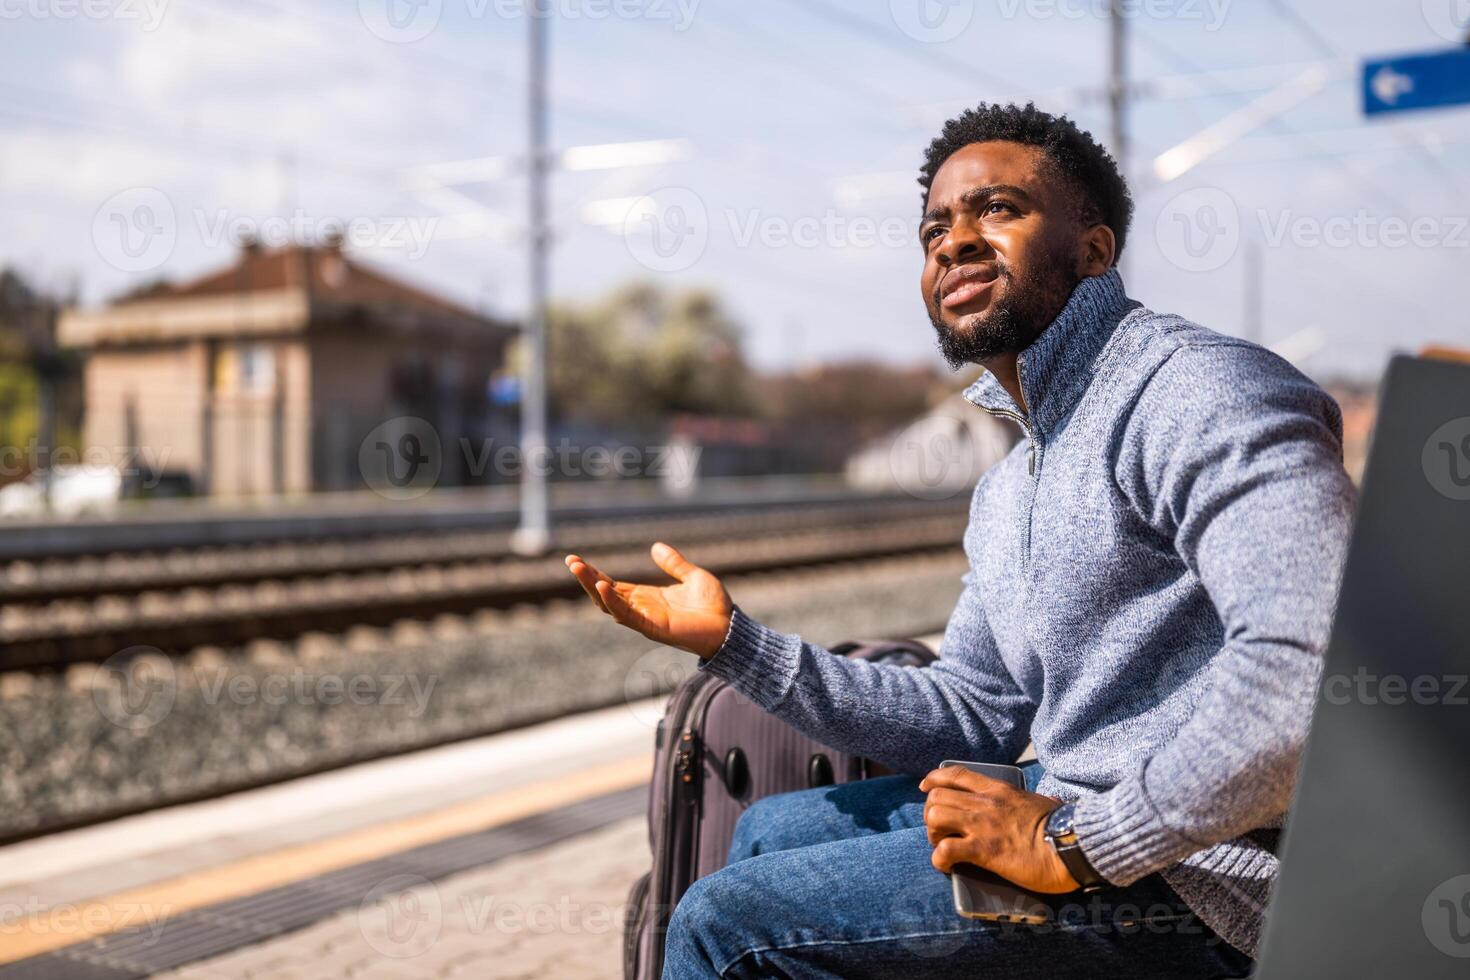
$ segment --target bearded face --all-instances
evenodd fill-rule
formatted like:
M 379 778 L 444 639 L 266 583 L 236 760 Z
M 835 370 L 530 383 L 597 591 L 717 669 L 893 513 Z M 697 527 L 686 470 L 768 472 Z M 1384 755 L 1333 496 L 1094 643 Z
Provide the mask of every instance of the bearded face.
M 952 368 L 1025 350 L 1058 314 L 1082 276 L 1078 269 L 1075 208 L 1062 181 L 1051 175 L 1043 150 L 1003 140 L 967 145 L 947 159 L 932 181 L 920 237 L 926 254 L 921 288 L 940 351 Z

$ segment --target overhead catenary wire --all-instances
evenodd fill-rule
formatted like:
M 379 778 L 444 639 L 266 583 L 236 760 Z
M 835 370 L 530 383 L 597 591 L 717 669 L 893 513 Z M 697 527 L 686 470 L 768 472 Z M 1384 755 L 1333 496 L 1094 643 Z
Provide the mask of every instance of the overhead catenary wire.
M 905 42 L 895 32 L 827 0 L 780 0 L 786 5 L 899 55 L 928 69 L 945 72 L 971 86 L 983 83 L 1002 91 L 1009 90 L 1026 93 L 1025 89 L 1003 79 L 970 62 L 954 58 L 930 44 L 921 48 Z

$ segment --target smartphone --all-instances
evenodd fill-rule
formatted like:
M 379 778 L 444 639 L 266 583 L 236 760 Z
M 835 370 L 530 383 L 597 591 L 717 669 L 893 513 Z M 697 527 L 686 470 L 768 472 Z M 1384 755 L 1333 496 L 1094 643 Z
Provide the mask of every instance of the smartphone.
M 971 864 L 956 864 L 950 876 L 955 910 L 961 916 L 981 920 L 1039 925 L 1051 920 L 1052 910 L 1041 898 L 1013 884 L 999 875 Z M 1018 789 L 1026 790 L 1024 773 L 1019 767 L 1011 765 L 979 763 L 947 759 L 940 766 L 958 765 L 989 777 L 1001 780 Z

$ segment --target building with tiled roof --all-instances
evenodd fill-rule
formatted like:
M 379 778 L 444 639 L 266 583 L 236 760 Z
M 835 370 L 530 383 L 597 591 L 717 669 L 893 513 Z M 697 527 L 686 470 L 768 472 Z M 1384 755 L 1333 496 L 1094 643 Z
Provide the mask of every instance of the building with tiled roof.
M 198 492 L 234 496 L 361 488 L 358 451 L 366 434 L 397 417 L 423 418 L 448 437 L 484 435 L 489 422 L 488 379 L 502 366 L 515 328 L 377 272 L 332 246 L 295 246 L 271 250 L 249 244 L 229 268 L 180 284 L 156 284 L 94 311 L 67 310 L 57 327 L 60 343 L 86 352 L 84 443 L 112 451 L 135 446 L 143 465 L 188 480 Z M 455 472 L 457 460 L 446 454 L 441 483 L 465 482 L 469 474 Z

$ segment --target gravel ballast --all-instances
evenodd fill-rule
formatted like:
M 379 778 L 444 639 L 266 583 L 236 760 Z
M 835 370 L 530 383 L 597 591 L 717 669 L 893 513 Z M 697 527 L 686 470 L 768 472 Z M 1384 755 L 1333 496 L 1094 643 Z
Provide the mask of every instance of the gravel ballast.
M 0 676 L 0 838 L 9 838 L 250 786 L 667 692 L 695 668 L 692 655 L 653 643 L 615 623 L 584 600 L 369 630 L 305 637 L 291 644 L 260 643 L 237 650 L 202 649 L 175 660 L 139 648 L 122 651 L 104 664 L 73 667 L 64 674 Z M 727 578 L 730 593 L 751 615 L 768 625 L 828 645 L 847 639 L 920 635 L 942 630 L 959 596 L 966 559 L 959 549 L 952 553 Z

